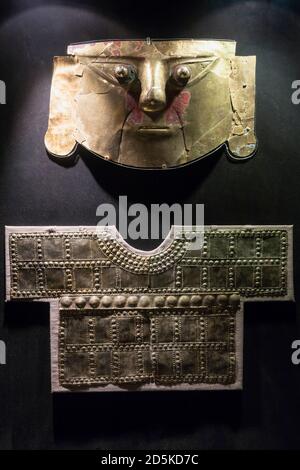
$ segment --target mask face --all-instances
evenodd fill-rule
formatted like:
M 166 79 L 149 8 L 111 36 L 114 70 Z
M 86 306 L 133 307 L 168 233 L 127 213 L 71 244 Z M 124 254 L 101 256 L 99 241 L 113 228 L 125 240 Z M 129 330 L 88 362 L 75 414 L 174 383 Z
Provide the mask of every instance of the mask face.
M 255 57 L 235 57 L 235 41 L 199 40 L 134 40 L 128 41 L 101 41 L 70 45 L 67 57 L 55 57 L 50 104 L 49 124 L 45 139 L 46 149 L 54 156 L 63 158 L 73 156 L 79 143 L 98 156 L 123 165 L 141 168 L 164 168 L 180 166 L 209 154 L 224 144 L 230 157 L 240 160 L 251 157 L 256 151 L 256 140 L 254 130 L 255 92 Z

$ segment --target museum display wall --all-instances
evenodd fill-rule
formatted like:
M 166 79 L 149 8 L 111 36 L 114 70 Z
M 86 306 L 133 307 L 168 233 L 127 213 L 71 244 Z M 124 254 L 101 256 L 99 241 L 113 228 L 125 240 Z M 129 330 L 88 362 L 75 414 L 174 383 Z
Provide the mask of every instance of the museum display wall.
M 299 209 L 299 107 L 291 102 L 292 83 L 300 77 L 297 45 L 300 39 L 300 9 L 295 1 L 252 2 L 240 1 L 192 2 L 180 9 L 154 4 L 146 16 L 136 1 L 131 6 L 92 2 L 24 2 L 0 7 L 0 77 L 7 85 L 6 104 L 0 107 L 1 132 L 0 193 L 1 237 L 2 241 L 0 338 L 7 344 L 7 364 L 0 367 L 0 448 L 162 448 L 203 449 L 292 448 L 297 446 L 297 406 L 300 389 L 300 370 L 291 362 L 292 342 L 299 338 Z M 153 376 L 154 386 L 143 385 L 143 391 L 126 393 L 78 393 L 78 383 L 67 377 L 75 362 L 57 367 L 55 356 L 58 347 L 68 355 L 72 347 L 63 342 L 65 319 L 73 315 L 76 323 L 77 308 L 81 301 L 88 324 L 96 322 L 101 298 L 93 295 L 93 287 L 86 285 L 74 293 L 58 286 L 56 277 L 51 288 L 39 278 L 39 289 L 33 288 L 26 269 L 49 270 L 49 257 L 35 259 L 38 248 L 48 243 L 49 233 L 38 227 L 77 227 L 97 225 L 96 209 L 102 203 L 112 203 L 117 209 L 119 195 L 128 195 L 128 203 L 181 203 L 204 204 L 204 220 L 213 236 L 216 228 L 235 239 L 236 254 L 232 255 L 233 282 L 218 278 L 218 287 L 201 282 L 204 286 L 203 315 L 210 311 L 209 302 L 215 302 L 222 316 L 228 302 L 233 334 L 239 336 L 244 329 L 244 342 L 230 343 L 231 370 L 222 376 L 222 386 L 199 386 L 199 376 L 194 371 L 183 391 L 177 375 L 172 384 L 159 372 Z M 209 123 L 192 107 L 192 119 L 187 127 L 192 151 L 186 153 L 176 142 L 166 147 L 136 144 L 136 139 L 125 141 L 123 151 L 105 141 L 117 134 L 126 110 L 119 111 L 114 129 L 108 127 L 111 110 L 98 118 L 97 136 L 104 128 L 107 133 L 98 140 L 88 124 L 87 104 L 95 117 L 102 97 L 90 72 L 92 65 L 84 59 L 84 47 L 69 46 L 66 59 L 66 45 L 109 38 L 122 39 L 131 55 L 148 54 L 147 44 L 153 38 L 193 38 L 205 41 L 205 47 L 212 47 L 208 39 L 221 40 L 212 43 L 214 52 L 223 56 L 215 81 L 206 82 L 225 99 L 205 100 L 204 112 L 211 111 Z M 202 263 L 200 258 L 185 257 L 176 268 L 183 283 L 174 285 L 173 300 L 179 308 L 196 305 L 191 267 Z M 95 100 L 77 102 L 77 115 L 62 122 L 77 132 L 65 148 L 56 117 L 74 98 L 79 89 Z M 242 289 L 238 281 L 240 256 L 246 256 L 250 271 L 259 277 L 252 290 Z M 154 293 L 164 294 L 164 284 L 159 284 L 152 289 L 140 289 L 141 308 L 160 306 Z M 124 381 L 132 382 L 132 374 L 127 364 L 128 376 L 120 373 L 113 385 L 99 373 L 100 381 L 87 380 L 87 384 L 121 388 Z M 127 275 L 120 260 L 121 278 L 115 285 L 124 288 L 134 284 L 135 267 Z M 130 240 L 135 249 L 148 250 L 158 247 L 158 240 Z M 227 125 L 210 135 L 217 111 L 228 116 Z M 62 90 L 58 81 L 66 65 L 77 71 Z M 168 55 L 177 42 L 167 46 L 154 40 L 154 53 Z M 191 103 L 208 95 L 200 87 L 194 86 L 191 76 Z M 205 382 L 216 383 L 210 374 L 217 363 L 212 353 L 212 367 L 207 369 Z M 202 141 L 198 134 L 205 124 L 210 138 Z M 73 393 L 51 393 L 51 372 L 53 392 L 73 386 Z M 249 236 L 251 246 L 256 240 L 256 251 L 245 252 Z M 79 143 L 83 143 L 76 159 L 69 158 Z M 262 249 L 270 258 L 258 264 Z M 84 79 L 79 79 L 78 62 L 85 71 Z M 137 378 L 143 383 L 150 379 L 146 372 Z M 118 309 L 118 300 L 115 291 L 110 299 Z M 221 256 L 209 251 L 215 265 Z M 71 321 L 68 335 L 77 338 Z M 142 320 L 145 329 L 150 321 L 143 312 Z M 109 64 L 112 52 L 106 48 L 105 59 Z M 50 311 L 51 315 L 52 360 L 50 356 Z M 138 39 L 133 54 L 130 39 Z M 184 353 L 174 350 L 184 365 Z M 53 73 L 52 58 L 59 56 Z M 115 160 L 120 155 L 119 165 L 104 160 Z M 172 391 L 147 391 L 162 387 Z M 102 285 L 97 294 L 108 294 Z M 95 318 L 90 314 L 89 305 L 95 309 Z M 206 388 L 227 388 L 236 390 L 210 390 Z M 165 289 L 166 309 L 170 300 Z M 236 115 L 244 117 L 237 126 Z M 131 299 L 124 296 L 129 309 Z M 74 89 L 69 97 L 71 79 Z M 248 112 L 242 114 L 245 101 Z

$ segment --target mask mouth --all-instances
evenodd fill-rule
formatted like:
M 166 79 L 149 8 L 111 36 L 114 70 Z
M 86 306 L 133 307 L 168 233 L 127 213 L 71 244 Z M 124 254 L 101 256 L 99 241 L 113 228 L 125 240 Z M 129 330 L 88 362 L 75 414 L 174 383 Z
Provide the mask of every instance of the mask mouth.
M 147 126 L 142 126 L 138 127 L 137 132 L 140 134 L 148 134 L 146 135 L 153 134 L 170 134 L 175 130 L 173 129 L 172 129 L 168 126 L 158 126 L 151 125 Z

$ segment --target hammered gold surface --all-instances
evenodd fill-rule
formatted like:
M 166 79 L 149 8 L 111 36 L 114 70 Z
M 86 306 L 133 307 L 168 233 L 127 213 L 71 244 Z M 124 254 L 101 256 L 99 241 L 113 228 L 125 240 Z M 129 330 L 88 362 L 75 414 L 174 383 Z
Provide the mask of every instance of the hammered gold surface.
M 49 124 L 45 139 L 46 148 L 53 156 L 68 157 L 76 151 L 76 144 L 80 144 L 97 155 L 123 165 L 144 168 L 164 168 L 182 165 L 209 154 L 225 143 L 229 157 L 240 159 L 251 157 L 257 148 L 254 130 L 255 94 L 255 57 L 235 57 L 236 42 L 232 41 L 202 40 L 136 40 L 132 41 L 100 41 L 68 46 L 68 57 L 55 57 L 50 103 Z

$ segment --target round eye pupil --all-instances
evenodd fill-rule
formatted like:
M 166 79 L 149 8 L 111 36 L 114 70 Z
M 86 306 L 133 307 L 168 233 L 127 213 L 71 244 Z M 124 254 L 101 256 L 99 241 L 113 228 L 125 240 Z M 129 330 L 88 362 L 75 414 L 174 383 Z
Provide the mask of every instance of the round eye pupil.
M 116 66 L 115 71 L 115 75 L 119 78 L 126 78 L 128 75 L 128 71 L 127 67 L 123 66 L 119 65 L 121 66 Z
M 134 76 L 134 71 L 133 69 L 128 67 L 129 66 L 121 65 L 117 65 L 115 68 L 115 76 L 120 83 L 125 83 L 133 80 Z
M 191 73 L 189 67 L 182 65 L 183 66 L 178 66 L 175 70 L 175 79 L 181 84 L 186 84 L 189 79 L 190 79 Z

